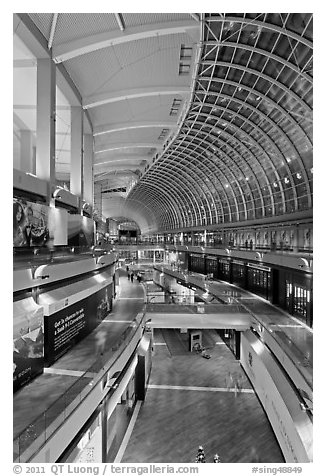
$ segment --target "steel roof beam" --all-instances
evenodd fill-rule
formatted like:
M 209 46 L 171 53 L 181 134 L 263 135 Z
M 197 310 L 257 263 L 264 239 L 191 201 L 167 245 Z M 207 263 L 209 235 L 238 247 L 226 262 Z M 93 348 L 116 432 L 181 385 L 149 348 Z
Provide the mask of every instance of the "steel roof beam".
M 161 180 L 162 175 L 164 179 L 170 176 L 172 182 L 176 181 L 176 182 L 180 183 L 180 188 L 183 192 L 188 194 L 187 191 L 192 194 L 193 189 L 189 188 L 189 181 L 194 188 L 198 195 L 195 199 L 199 209 L 199 215 L 203 212 L 200 210 L 204 202 L 202 197 L 200 196 L 200 192 L 203 190 L 208 189 L 208 192 L 206 191 L 210 197 L 213 203 L 215 200 L 210 192 L 207 185 L 201 177 L 196 174 L 188 167 L 188 170 L 180 161 L 176 166 L 176 163 L 171 163 L 169 160 L 168 164 L 166 168 L 163 162 L 153 169 L 151 169 L 151 173 L 148 174 L 144 180 Z M 212 222 L 211 205 L 210 207 L 206 194 L 205 196 L 207 211 L 204 206 L 205 214 L 206 216 L 208 211 L 209 215 Z M 202 182 L 204 186 L 201 190 L 200 186 L 197 192 L 198 184 L 198 179 Z M 164 169 L 165 167 L 164 173 L 160 176 L 160 169 Z M 182 179 L 186 179 L 187 190 L 185 184 Z M 169 172 L 173 170 L 175 170 L 174 175 Z M 183 203 L 182 196 L 180 203 Z M 183 170 L 186 173 L 182 173 Z M 208 221 L 208 216 L 206 218 Z M 214 205 L 215 208 L 215 202 Z
M 174 122 L 164 121 L 136 121 L 132 122 L 128 122 L 113 124 L 109 124 L 101 126 L 94 127 L 93 135 L 94 137 L 106 134 L 123 131 L 136 129 L 147 128 L 163 128 L 176 129 L 178 125 Z
M 306 73 L 297 66 L 281 57 L 270 52 L 262 49 L 245 44 L 231 42 L 225 41 L 220 42 L 220 46 L 235 48 L 252 52 L 253 53 L 257 53 L 270 59 L 280 63 L 288 68 L 292 70 L 299 76 L 303 78 L 312 85 L 313 83 L 313 78 Z M 204 60 L 200 63 L 204 65 L 210 65 L 213 63 L 209 60 Z M 209 42 L 204 42 L 204 45 L 213 45 L 217 43 L 207 41 Z M 230 63 L 231 68 L 236 63 Z
M 186 187 L 189 192 L 193 197 L 197 204 L 200 213 L 203 213 L 200 209 L 204 202 L 200 195 L 200 193 L 202 190 L 198 180 L 207 186 L 200 176 L 196 175 L 190 168 L 185 168 L 180 162 L 179 167 L 175 167 L 175 173 L 171 173 L 172 171 L 171 163 L 169 163 L 169 167 L 165 170 L 163 175 L 165 180 L 167 178 L 169 184 L 169 177 L 174 182 L 178 182 L 181 190 L 186 191 Z M 160 181 L 161 179 L 160 171 L 158 170 L 160 166 L 158 165 L 157 169 L 152 169 L 151 173 L 145 179 L 156 180 L 156 175 Z M 205 196 L 206 203 L 207 209 L 211 216 L 210 206 L 207 197 Z M 186 178 L 186 186 L 184 183 L 180 178 Z M 186 173 L 181 173 L 182 168 Z M 163 163 L 161 168 L 165 168 Z M 194 195 L 193 191 L 197 192 Z M 204 206 L 205 212 L 206 216 L 206 210 Z M 190 187 L 188 186 L 190 181 Z M 212 195 L 211 197 L 212 201 L 213 199 Z
M 49 38 L 48 43 L 48 49 L 51 49 L 52 47 L 55 31 L 58 18 L 59 14 L 54 12 L 51 25 L 51 29 Z
M 160 149 L 162 146 L 162 144 L 158 143 L 141 142 L 129 143 L 127 144 L 123 142 L 119 143 L 115 143 L 109 144 L 106 146 L 104 145 L 100 147 L 106 147 L 104 148 L 99 148 L 94 150 L 94 154 L 100 154 L 106 152 L 124 149 L 141 148 L 151 148 Z
M 305 109 L 311 113 L 311 107 L 305 102 L 294 92 L 290 89 L 284 84 L 273 78 L 257 70 L 244 66 L 240 65 L 236 63 L 230 63 L 223 61 L 210 61 L 212 62 L 205 61 L 206 65 L 213 67 L 220 66 L 233 69 L 231 68 L 237 69 L 246 73 L 255 75 L 278 87 L 280 89 L 287 93 Z M 260 97 L 260 92 L 256 89 L 255 94 Z M 201 78 L 199 75 L 199 81 Z
M 170 190 L 171 194 L 179 197 L 179 203 L 184 203 L 185 199 L 188 207 L 193 209 L 193 213 L 192 217 L 195 216 L 195 220 L 198 221 L 198 215 L 200 212 L 200 208 L 195 195 L 189 187 L 185 187 L 185 185 L 182 181 L 178 176 L 172 176 L 167 172 L 165 172 L 164 177 L 160 176 L 158 178 L 154 183 L 161 189 Z M 152 183 L 153 175 L 152 173 L 151 182 L 147 182 L 148 177 L 144 179 L 143 183 Z M 181 189 L 185 195 L 180 194 Z M 175 186 L 177 184 L 180 186 Z M 197 212 L 195 211 L 197 207 Z
M 138 193 L 136 196 L 142 201 L 149 202 L 153 207 L 152 202 L 158 206 L 154 208 L 160 212 L 174 214 L 174 218 L 172 218 L 172 221 L 180 223 L 184 222 L 181 218 L 182 213 L 177 203 L 168 191 L 163 189 L 153 182 L 149 185 L 145 183 L 142 188 L 142 193 Z M 165 211 L 168 210 L 168 212 Z
M 197 215 L 194 204 L 197 205 L 199 212 L 199 207 L 195 197 L 191 191 L 187 187 L 185 190 L 184 183 L 177 177 L 173 177 L 173 179 L 166 182 L 165 179 L 167 177 L 159 177 L 159 180 L 154 182 L 151 179 L 148 183 L 146 179 L 143 180 L 142 185 L 146 183 L 149 185 L 156 185 L 159 190 L 163 193 L 163 190 L 166 190 L 170 192 L 171 196 L 177 196 L 179 200 L 179 204 L 186 202 L 189 209 L 193 209 L 192 217 L 195 216 L 197 221 Z M 138 184 L 137 183 L 133 190 L 132 189 L 133 194 L 137 194 L 139 191 Z M 180 205 L 177 209 L 181 210 Z M 179 186 L 176 186 L 176 183 L 179 183 Z M 183 194 L 180 194 L 182 190 Z
M 118 24 L 119 27 L 121 31 L 124 31 L 125 29 L 125 25 L 123 17 L 121 13 L 114 13 L 114 15 Z
M 205 157 L 205 153 L 208 149 L 203 148 L 201 144 L 196 144 L 196 146 L 203 150 L 198 155 L 193 157 L 193 162 L 199 173 L 199 170 L 203 169 L 210 173 L 211 169 L 203 158 Z M 219 176 L 220 174 L 224 178 L 226 182 L 229 182 L 224 173 L 220 169 L 218 175 L 217 173 L 214 177 L 220 184 L 221 189 L 219 190 L 215 187 L 214 187 L 220 197 L 221 191 L 224 193 L 224 197 L 228 206 L 228 213 L 223 213 L 226 215 L 232 216 L 230 199 L 225 189 Z M 239 219 L 239 209 L 237 200 L 232 186 L 230 185 L 231 194 L 233 199 L 236 210 L 236 219 Z M 184 147 L 184 141 L 182 144 L 177 146 L 177 150 L 175 152 L 177 155 L 179 152 L 179 147 L 184 148 L 184 153 L 187 153 L 187 147 L 188 146 Z M 209 175 L 205 174 L 205 177 L 209 178 Z M 245 207 L 245 202 L 243 202 L 243 203 Z
M 137 88 L 132 89 L 124 90 L 112 93 L 104 92 L 85 97 L 83 101 L 83 107 L 86 111 L 91 108 L 126 100 L 132 100 L 141 98 L 141 99 L 149 97 L 164 96 L 162 95 L 176 96 L 180 95 L 182 96 L 190 94 L 190 88 L 186 86 L 157 86 L 153 87 Z
M 269 185 L 270 183 L 266 174 L 257 157 L 253 154 L 254 153 L 240 141 L 236 138 L 228 133 L 224 131 L 224 135 L 230 139 L 235 141 L 235 142 L 239 147 L 244 149 L 249 155 L 250 156 L 254 157 L 258 165 L 261 169 L 266 180 L 266 184 Z M 198 138 L 200 139 L 196 139 L 201 143 L 195 145 L 205 150 L 201 144 L 203 143 L 208 147 L 213 147 L 213 144 L 212 144 L 205 139 L 204 139 Z M 257 183 L 260 197 L 263 207 L 263 211 L 264 209 L 264 202 L 262 194 L 261 194 L 259 181 L 257 179 Z M 178 147 L 182 146 L 182 142 L 185 142 L 189 141 L 187 136 L 184 136 L 180 145 L 179 143 L 177 147 Z M 238 152 L 237 151 L 237 155 L 243 160 L 243 156 L 242 158 Z M 254 171 L 253 173 L 254 177 L 255 175 Z M 230 158 L 233 163 L 234 161 Z M 252 170 L 253 171 L 252 166 L 251 168 Z M 231 146 L 228 147 L 232 148 Z M 190 143 L 191 145 L 191 140 Z
M 190 155 L 195 161 L 199 161 L 199 166 L 195 165 L 199 172 L 204 166 L 207 170 L 208 174 L 205 174 L 205 178 L 210 182 L 213 189 L 216 190 L 217 194 L 220 195 L 220 190 L 216 187 L 212 181 L 212 176 L 219 181 L 222 191 L 227 195 L 224 190 L 224 186 L 219 178 L 219 173 L 225 178 L 225 182 L 229 183 L 232 181 L 219 169 L 217 164 L 206 157 L 204 153 L 200 153 L 201 160 L 200 162 L 198 156 L 192 155 L 191 156 L 192 152 L 186 149 L 183 151 L 178 150 L 177 154 L 179 158 L 181 156 L 184 161 L 184 166 L 187 167 L 187 159 Z M 242 188 L 239 183 L 231 169 L 229 169 L 229 173 L 230 173 L 240 192 L 244 209 L 245 216 L 247 217 L 247 209 L 246 202 Z M 237 213 L 239 216 L 239 208 L 237 202 L 237 196 L 239 196 L 234 194 L 233 187 L 231 187 L 235 204 L 236 204 Z M 211 195 L 212 202 L 214 202 L 216 214 L 217 216 L 217 211 L 214 197 Z M 254 204 L 254 198 L 250 189 L 248 185 L 252 201 Z M 183 162 L 176 161 L 180 167 L 183 166 Z M 223 154 L 221 155 L 227 156 L 221 150 L 217 151 Z M 229 165 L 223 162 L 224 163 L 226 169 Z M 216 152 L 211 154 L 217 157 Z M 211 172 L 216 172 L 216 176 L 215 174 Z M 220 157 L 217 158 L 221 161 Z
M 101 49 L 110 47 L 125 43 L 137 41 L 150 38 L 156 38 L 160 36 L 188 33 L 192 35 L 197 30 L 199 30 L 199 23 L 192 20 L 177 21 L 153 24 L 144 24 L 134 27 L 130 27 L 124 31 L 108 31 L 90 36 L 73 40 L 53 47 L 53 58 L 56 63 L 60 63 L 69 60 L 78 56 L 93 52 Z
M 312 144 L 311 140 L 307 134 L 302 128 L 300 124 L 294 120 L 292 116 L 283 108 L 280 105 L 264 94 L 246 85 L 239 83 L 226 79 L 219 78 L 201 77 L 200 80 L 210 80 L 215 83 L 221 83 L 227 85 L 233 86 L 237 88 L 241 87 L 243 90 L 256 95 L 259 95 L 263 101 L 269 104 L 276 109 L 297 128 L 301 128 L 300 129 L 306 137 L 310 144 Z M 222 93 L 216 92 L 208 92 L 203 87 L 203 93 L 209 94 L 209 96 L 217 97 L 221 97 L 228 100 L 232 98 L 239 103 L 255 112 L 263 117 L 279 130 L 282 135 L 290 142 L 290 140 L 278 125 L 267 115 L 261 110 L 256 108 L 249 103 L 238 98 L 233 97 Z M 207 106 L 218 107 L 218 104 L 212 104 L 206 103 L 200 100 L 201 104 Z M 197 91 L 197 94 L 200 95 L 202 91 Z M 234 113 L 231 110 L 230 113 Z
M 245 136 L 248 141 L 251 140 L 253 146 L 257 147 L 263 155 L 267 158 L 267 154 L 273 169 L 273 171 L 279 182 L 282 183 L 277 169 L 277 164 L 275 165 L 273 161 L 272 157 L 270 157 L 268 152 L 261 146 L 257 140 L 253 138 L 246 132 L 234 123 L 228 123 L 233 127 L 234 127 L 236 131 L 240 131 L 241 134 Z M 245 143 L 243 140 L 238 140 L 238 138 L 234 135 L 229 134 L 227 131 L 221 128 L 221 135 L 225 135 L 229 138 L 234 138 L 238 141 L 238 145 Z M 208 136 L 212 137 L 217 141 L 221 140 L 220 135 L 217 137 L 209 132 L 205 132 Z M 200 124 L 201 126 L 205 126 L 210 127 L 210 125 L 205 122 L 200 121 L 196 120 L 195 125 Z M 282 159 L 284 159 L 284 167 L 285 165 L 289 175 L 292 176 L 285 158 L 282 154 Z M 257 163 L 259 163 L 258 157 L 249 149 L 249 150 L 253 156 L 257 157 Z M 209 117 L 209 114 L 200 113 L 203 116 Z M 266 182 L 269 183 L 268 177 L 265 173 Z M 213 128 L 217 129 L 215 125 L 211 127 L 211 133 Z M 294 199 L 297 205 L 297 198 L 295 195 Z M 228 121 L 222 118 L 222 121 L 228 122 Z M 197 129 L 192 129 L 197 131 Z M 262 166 L 260 167 L 264 170 Z M 201 130 L 198 131 L 201 132 Z M 293 179 L 292 183 L 293 185 Z
M 307 173 L 300 154 L 296 147 L 293 143 L 288 135 L 271 119 L 263 112 L 255 108 L 248 103 L 237 98 L 225 94 L 219 93 L 209 93 L 210 96 L 214 96 L 238 103 L 245 108 L 247 108 L 263 117 L 263 119 L 267 121 L 280 133 L 282 138 L 287 142 L 289 146 L 292 150 L 296 157 L 301 167 L 302 172 L 304 175 L 308 187 L 308 180 Z M 199 101 L 202 106 L 214 108 L 223 108 L 218 104 L 212 104 Z M 228 112 L 233 115 L 241 117 L 238 113 L 230 109 Z M 231 122 L 234 128 L 238 128 L 241 132 L 241 133 L 245 134 L 245 132 L 237 126 Z M 286 159 L 284 164 L 290 174 L 290 171 Z M 266 134 L 261 128 L 260 130 L 262 135 Z M 256 143 L 257 143 L 257 139 L 251 139 Z M 197 115 L 206 115 L 201 112 Z M 274 139 L 275 144 L 277 144 L 276 139 Z M 224 121 L 228 122 L 225 119 L 220 120 Z M 295 125 L 298 126 L 298 125 L 295 121 Z M 208 128 L 211 125 L 207 124 Z M 249 122 L 246 118 L 245 121 Z M 259 129 L 258 125 L 255 126 Z M 227 112 L 227 108 L 224 108 L 225 109 Z M 243 87 L 241 83 L 241 87 L 246 88 Z M 308 201 L 311 203 L 311 200 Z M 308 188 L 310 189 L 310 185 Z
M 171 215 L 174 215 L 174 218 L 170 218 L 174 221 L 180 222 L 180 212 L 175 201 L 167 191 L 162 189 L 155 184 L 148 186 L 145 184 L 144 188 L 141 193 L 136 195 L 136 199 L 143 203 L 148 203 L 151 209 L 156 211 L 155 215 L 158 220 L 157 214 L 160 216 L 165 213 L 166 209 Z M 130 193 L 130 199 L 134 199 L 132 195 Z
M 273 31 L 279 33 L 284 36 L 291 38 L 303 44 L 309 48 L 313 50 L 313 43 L 309 40 L 293 32 L 288 30 L 284 27 L 282 27 L 263 21 L 246 18 L 242 17 L 238 17 L 226 16 L 225 18 L 217 17 L 211 17 L 207 16 L 205 19 L 205 23 L 216 22 L 220 23 L 225 22 L 230 22 L 241 23 L 245 25 L 252 25 Z

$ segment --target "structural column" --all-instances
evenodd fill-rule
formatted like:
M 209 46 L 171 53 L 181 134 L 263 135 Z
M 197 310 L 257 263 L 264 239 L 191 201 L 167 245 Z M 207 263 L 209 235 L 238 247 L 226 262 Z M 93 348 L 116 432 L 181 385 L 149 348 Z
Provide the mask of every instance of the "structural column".
M 87 202 L 93 206 L 94 197 L 93 188 L 93 136 L 90 134 L 84 134 L 84 148 L 83 171 L 83 182 L 84 186 L 83 193 L 83 199 Z
M 21 158 L 20 167 L 22 171 L 31 173 L 35 174 L 36 170 L 35 155 L 35 147 L 33 147 L 33 133 L 29 130 L 20 130 L 20 134 L 21 154 L 20 152 Z
M 47 181 L 50 183 L 55 183 L 55 124 L 56 102 L 56 67 L 52 59 L 37 59 L 37 108 L 36 153 L 36 174 L 39 178 Z
M 299 227 L 300 226 L 296 225 L 293 231 L 293 242 L 291 243 L 292 245 L 294 253 L 299 251 Z
M 71 164 L 70 187 L 70 191 L 77 196 L 83 198 L 83 110 L 81 106 L 72 106 L 71 109 Z
M 205 229 L 203 235 L 204 247 L 208 246 L 207 245 L 207 232 Z

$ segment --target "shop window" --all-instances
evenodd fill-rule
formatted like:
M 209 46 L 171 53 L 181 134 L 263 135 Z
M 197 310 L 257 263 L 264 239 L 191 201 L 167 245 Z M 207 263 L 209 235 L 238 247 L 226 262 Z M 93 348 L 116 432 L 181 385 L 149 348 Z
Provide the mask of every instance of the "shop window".
M 301 318 L 305 321 L 307 317 L 307 289 L 296 285 L 294 285 L 293 307 L 293 314 Z

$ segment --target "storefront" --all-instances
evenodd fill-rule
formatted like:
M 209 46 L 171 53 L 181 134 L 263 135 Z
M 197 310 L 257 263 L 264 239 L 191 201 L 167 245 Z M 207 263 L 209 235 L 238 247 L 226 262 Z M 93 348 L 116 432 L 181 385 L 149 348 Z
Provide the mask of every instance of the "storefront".
M 231 281 L 232 283 L 237 285 L 243 288 L 246 288 L 247 284 L 247 270 L 246 263 L 244 262 L 232 260 L 232 266 Z
M 278 284 L 279 292 L 277 303 L 281 305 L 288 312 L 312 328 L 313 325 L 312 298 L 312 276 L 305 273 L 300 274 L 295 272 L 291 272 L 279 271 L 279 280 Z
M 207 258 L 206 259 L 206 270 L 207 274 L 211 276 L 216 279 L 217 279 L 218 275 L 218 262 L 217 258 L 209 257 Z
M 240 346 L 241 332 L 234 329 L 226 329 L 224 330 L 219 330 L 219 334 L 228 347 L 232 352 L 237 360 L 241 359 L 240 358 Z
M 200 255 L 190 254 L 189 261 L 189 270 L 195 272 L 202 274 L 206 274 L 205 267 L 205 259 L 204 255 Z
M 247 289 L 252 292 L 263 297 L 268 300 L 271 295 L 271 269 L 268 267 L 256 265 L 249 263 L 247 271 L 248 275 L 247 282 Z
M 222 280 L 230 282 L 230 272 L 231 268 L 230 259 L 219 258 L 218 261 L 218 278 Z

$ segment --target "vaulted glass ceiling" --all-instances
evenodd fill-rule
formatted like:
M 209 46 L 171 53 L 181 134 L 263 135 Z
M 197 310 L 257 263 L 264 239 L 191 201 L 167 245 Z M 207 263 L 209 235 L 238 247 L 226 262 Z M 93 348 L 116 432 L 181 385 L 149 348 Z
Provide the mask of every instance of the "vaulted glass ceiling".
M 287 216 L 312 215 L 313 158 L 312 149 L 313 119 L 312 115 L 313 87 L 313 19 L 310 13 L 97 13 L 33 13 L 17 14 L 20 33 L 23 23 L 43 45 L 43 53 L 47 52 L 76 90 L 93 136 L 94 148 L 94 209 L 104 218 L 123 217 L 137 222 L 144 234 L 194 228 L 214 228 L 221 224 L 235 224 L 246 221 L 258 222 L 265 219 L 285 220 Z M 57 160 L 55 173 L 69 184 L 71 171 Z
M 139 201 L 154 211 L 160 231 L 260 219 L 312 209 L 312 103 L 313 99 L 312 48 L 312 14 L 249 13 L 216 14 L 201 14 L 201 47 L 196 71 L 193 94 L 181 128 L 161 154 L 157 154 L 128 195 L 127 199 Z

